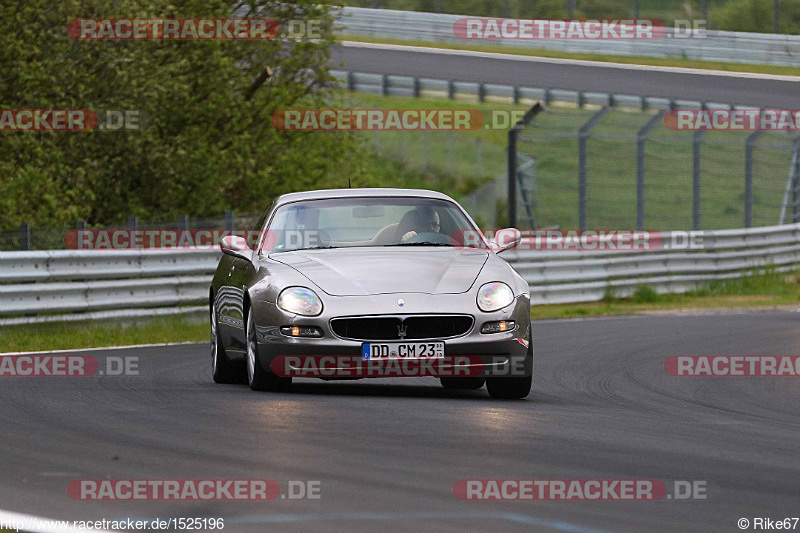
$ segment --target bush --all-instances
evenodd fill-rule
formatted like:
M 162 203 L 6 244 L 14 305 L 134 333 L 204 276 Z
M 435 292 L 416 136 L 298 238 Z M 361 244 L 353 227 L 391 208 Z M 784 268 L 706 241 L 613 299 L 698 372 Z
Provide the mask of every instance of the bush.
M 270 117 L 276 109 L 296 107 L 324 107 L 328 104 L 324 84 L 329 78 L 329 46 L 333 41 L 328 8 L 313 0 L 265 4 L 263 0 L 248 3 L 272 7 L 268 16 L 282 22 L 295 19 L 321 19 L 322 40 L 226 41 L 83 41 L 70 38 L 65 31 L 67 21 L 77 17 L 193 18 L 230 16 L 232 3 L 224 0 L 67 0 L 22 0 L 0 3 L 0 63 L 5 73 L 0 81 L 0 107 L 8 109 L 41 109 L 142 110 L 152 118 L 148 128 L 138 132 L 4 132 L 0 146 L 0 226 L 14 228 L 26 221 L 36 225 L 66 225 L 80 219 L 95 223 L 119 223 L 129 215 L 162 219 L 185 213 L 193 216 L 220 213 L 227 208 L 250 212 L 262 210 L 270 196 L 289 191 L 346 184 L 347 178 L 363 171 L 360 142 L 355 134 L 282 132 L 271 126 Z M 272 77 L 259 87 L 254 82 L 268 65 L 274 69 Z
M 722 29 L 730 31 L 753 32 L 771 33 L 773 29 L 773 0 L 733 0 L 718 8 L 710 10 L 709 16 L 710 24 L 713 29 Z M 800 3 L 795 0 L 782 0 L 779 4 L 779 33 L 794 34 L 800 34 Z

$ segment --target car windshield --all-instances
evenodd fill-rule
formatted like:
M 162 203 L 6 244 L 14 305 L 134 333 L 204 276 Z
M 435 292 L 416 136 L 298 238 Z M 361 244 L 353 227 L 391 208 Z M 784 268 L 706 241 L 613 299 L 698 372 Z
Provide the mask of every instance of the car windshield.
M 426 198 L 400 197 L 382 197 L 378 198 L 346 198 L 311 200 L 295 202 L 281 206 L 276 212 L 267 230 L 261 249 L 268 253 L 306 249 L 393 246 L 431 246 L 485 248 L 486 244 L 481 235 L 457 205 L 450 201 Z

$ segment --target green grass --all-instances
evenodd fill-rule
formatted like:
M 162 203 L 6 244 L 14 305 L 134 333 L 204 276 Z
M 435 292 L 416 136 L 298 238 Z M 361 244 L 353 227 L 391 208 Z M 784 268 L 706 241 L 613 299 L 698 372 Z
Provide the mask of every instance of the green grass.
M 210 337 L 207 317 L 199 313 L 191 317 L 169 316 L 120 321 L 114 320 L 4 326 L 0 327 L 0 351 L 7 352 L 71 349 L 142 344 L 205 341 Z
M 487 219 L 483 212 L 504 201 L 507 130 L 480 129 L 463 132 L 409 131 L 364 132 L 365 140 L 381 163 L 376 165 L 377 183 L 421 186 L 446 192 L 460 199 L 481 185 L 499 177 L 497 194 L 466 206 L 469 211 L 481 210 L 479 218 Z M 536 159 L 536 181 L 530 183 L 538 227 L 578 227 L 578 130 L 597 110 L 596 106 L 584 109 L 554 104 L 546 112 L 540 113 L 520 137 L 518 152 Z M 636 190 L 637 132 L 655 115 L 655 111 L 642 111 L 632 108 L 616 108 L 595 126 L 587 143 L 588 155 L 588 227 L 609 229 L 636 227 Z M 693 133 L 672 131 L 660 121 L 651 131 L 645 147 L 645 175 L 646 228 L 653 230 L 691 229 L 693 224 Z M 742 228 L 744 221 L 745 132 L 709 132 L 703 138 L 701 152 L 701 229 Z M 791 137 L 783 133 L 769 132 L 759 137 L 754 153 L 753 226 L 764 226 L 778 223 L 791 157 Z M 393 108 L 475 109 L 487 115 L 494 110 L 526 110 L 530 105 L 496 102 L 458 101 L 431 97 L 415 98 L 351 93 L 346 96 L 347 105 L 364 108 Z
M 499 53 L 554 58 L 585 60 L 617 63 L 716 70 L 734 72 L 744 72 L 777 75 L 800 76 L 800 68 L 796 67 L 692 60 L 683 57 L 667 58 L 657 58 L 641 56 L 620 56 L 607 54 L 579 53 L 565 52 L 545 49 L 502 46 L 472 42 L 468 44 L 396 39 L 379 38 L 370 36 L 354 35 L 340 35 L 341 40 L 375 43 L 433 47 L 460 50 L 473 50 L 482 52 Z
M 641 285 L 630 298 L 616 298 L 609 296 L 598 302 L 574 304 L 561 304 L 532 306 L 531 315 L 533 319 L 569 318 L 615 315 L 631 315 L 686 310 L 750 308 L 755 307 L 800 306 L 800 272 L 782 273 L 768 272 L 731 280 L 714 282 L 682 294 L 659 294 L 649 286 Z

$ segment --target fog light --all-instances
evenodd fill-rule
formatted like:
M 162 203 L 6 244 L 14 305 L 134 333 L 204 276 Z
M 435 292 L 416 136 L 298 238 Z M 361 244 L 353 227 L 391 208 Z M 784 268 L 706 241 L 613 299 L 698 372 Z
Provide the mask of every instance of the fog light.
M 316 327 L 302 326 L 284 326 L 280 328 L 281 333 L 287 336 L 294 337 L 312 337 L 319 338 L 323 336 L 322 330 Z
M 493 322 L 488 322 L 483 324 L 481 328 L 481 333 L 487 334 L 492 333 L 496 333 L 510 331 L 515 328 L 515 321 L 495 321 Z

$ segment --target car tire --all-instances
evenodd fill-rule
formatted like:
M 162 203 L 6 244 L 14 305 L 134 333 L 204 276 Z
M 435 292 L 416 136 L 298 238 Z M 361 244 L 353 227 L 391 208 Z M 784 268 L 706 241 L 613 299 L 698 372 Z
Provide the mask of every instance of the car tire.
M 526 364 L 528 375 L 524 376 L 499 377 L 486 377 L 487 390 L 492 398 L 501 399 L 521 399 L 527 397 L 531 391 L 533 372 L 533 342 L 531 337 L 529 344 Z
M 212 376 L 215 383 L 224 384 L 228 384 L 236 382 L 234 369 L 226 354 L 219 331 L 219 326 L 216 314 L 215 306 L 212 302 L 210 306 L 210 312 L 211 336 L 210 343 L 212 359 Z
M 257 339 L 253 313 L 252 308 L 248 308 L 246 329 L 247 349 L 247 378 L 249 386 L 252 390 L 278 392 L 287 390 L 291 384 L 292 377 L 281 377 L 274 374 L 263 369 L 257 357 Z
M 476 390 L 482 388 L 485 382 L 485 378 L 481 376 L 477 377 L 441 377 L 440 382 L 444 389 L 451 390 Z

